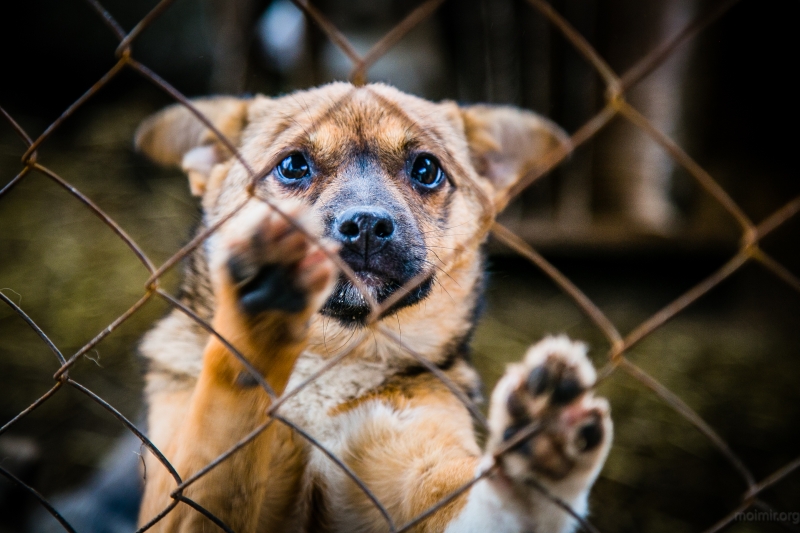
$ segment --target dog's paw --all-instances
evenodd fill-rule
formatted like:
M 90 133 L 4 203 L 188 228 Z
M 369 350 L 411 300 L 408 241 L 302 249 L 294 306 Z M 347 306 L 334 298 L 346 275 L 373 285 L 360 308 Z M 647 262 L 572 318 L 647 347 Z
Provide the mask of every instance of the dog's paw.
M 547 338 L 530 348 L 522 362 L 511 365 L 493 392 L 489 416 L 490 433 L 487 451 L 492 454 L 514 445 L 498 458 L 499 472 L 496 482 L 518 497 L 530 497 L 534 488 L 543 486 L 559 497 L 579 505 L 585 505 L 585 496 L 595 479 L 606 458 L 612 438 L 612 425 L 609 405 L 605 399 L 596 397 L 590 389 L 596 380 L 596 373 L 586 354 L 585 346 L 561 336 Z M 530 428 L 536 426 L 531 437 L 514 444 L 521 436 L 519 432 Z
M 290 314 L 313 313 L 324 303 L 335 282 L 337 269 L 322 247 L 327 245 L 329 253 L 336 250 L 327 243 L 316 243 L 281 215 L 264 204 L 252 204 L 248 210 L 230 221 L 232 225 L 223 228 L 222 236 L 225 258 L 220 267 L 225 270 L 223 278 L 228 280 L 232 286 L 239 309 L 247 315 L 253 317 L 265 312 L 276 311 Z M 294 203 L 286 203 L 280 207 L 283 212 L 296 221 L 311 234 L 316 234 L 301 205 Z

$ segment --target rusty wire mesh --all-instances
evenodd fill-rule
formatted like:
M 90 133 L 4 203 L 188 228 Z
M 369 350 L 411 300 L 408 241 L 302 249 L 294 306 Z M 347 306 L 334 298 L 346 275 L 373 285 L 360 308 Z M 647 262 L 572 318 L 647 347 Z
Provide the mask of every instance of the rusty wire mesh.
M 254 181 L 266 171 L 252 168 L 231 143 L 180 92 L 133 56 L 131 46 L 141 33 L 171 5 L 174 0 L 162 0 L 130 31 L 125 30 L 98 0 L 86 0 L 119 41 L 115 65 L 34 140 L 2 107 L 3 118 L 12 126 L 25 145 L 20 172 L 0 190 L 0 199 L 35 171 L 55 182 L 104 222 L 128 247 L 149 273 L 141 298 L 74 354 L 67 358 L 20 306 L 0 291 L 0 299 L 30 326 L 59 361 L 52 388 L 0 428 L 1 435 L 34 410 L 56 397 L 61 389 L 72 386 L 112 414 L 153 453 L 176 481 L 171 504 L 138 531 L 146 531 L 179 505 L 189 505 L 225 531 L 232 531 L 224 522 L 184 494 L 184 490 L 244 446 L 273 423 L 284 423 L 320 450 L 360 487 L 385 517 L 388 530 L 397 533 L 413 528 L 492 471 L 494 465 L 411 521 L 397 525 L 380 502 L 348 466 L 305 431 L 276 412 L 283 403 L 324 372 L 341 362 L 360 339 L 358 335 L 322 368 L 297 387 L 278 398 L 247 360 L 208 324 L 160 286 L 160 278 L 201 243 L 223 223 L 207 228 L 161 265 L 155 265 L 133 238 L 95 203 L 38 159 L 38 151 L 54 131 L 123 70 L 133 70 L 193 112 L 239 160 Z M 215 335 L 244 364 L 273 400 L 269 420 L 204 468 L 184 480 L 161 453 L 135 425 L 101 397 L 70 377 L 70 367 L 153 298 L 160 298 L 192 318 L 211 335 Z M 473 237 L 481 241 L 487 232 L 538 267 L 570 297 L 601 332 L 609 344 L 607 365 L 599 371 L 601 381 L 621 370 L 640 382 L 701 432 L 745 482 L 748 488 L 739 505 L 707 530 L 711 533 L 722 529 L 748 508 L 766 506 L 758 497 L 765 490 L 800 468 L 800 457 L 759 481 L 726 443 L 687 403 L 627 358 L 625 353 L 750 261 L 758 263 L 794 289 L 800 291 L 800 279 L 759 247 L 760 241 L 800 211 L 800 197 L 795 198 L 763 220 L 755 224 L 716 181 L 679 146 L 626 101 L 625 93 L 665 61 L 679 46 L 710 26 L 738 0 L 723 0 L 646 55 L 624 74 L 618 75 L 579 32 L 544 0 L 527 0 L 531 7 L 541 12 L 597 72 L 605 83 L 606 106 L 571 135 L 571 148 L 561 147 L 547 154 L 534 168 L 525 169 L 524 177 L 509 193 L 507 201 L 558 166 L 574 150 L 592 138 L 617 115 L 625 119 L 663 148 L 730 216 L 742 232 L 740 248 L 722 267 L 625 335 L 581 290 L 521 238 L 494 221 L 495 206 L 484 196 L 483 226 Z M 368 69 L 413 28 L 434 13 L 445 0 L 426 0 L 361 56 L 344 35 L 308 0 L 293 1 L 352 62 L 351 82 L 357 86 L 366 83 Z M 464 403 L 480 426 L 486 427 L 485 418 L 473 403 L 436 367 L 405 344 L 399 336 L 384 328 L 383 332 L 446 384 Z M 0 465 L 0 474 L 30 493 L 68 532 L 76 531 L 38 491 Z M 373 309 L 368 321 L 373 324 L 385 310 L 427 276 L 424 272 L 380 305 L 362 290 Z M 540 491 L 576 518 L 583 530 L 597 532 L 595 527 L 541 487 Z M 534 424 L 519 433 L 496 453 L 496 457 L 537 432 Z M 334 255 L 333 259 L 356 286 L 361 286 L 351 270 Z M 272 204 L 270 198 L 257 199 Z

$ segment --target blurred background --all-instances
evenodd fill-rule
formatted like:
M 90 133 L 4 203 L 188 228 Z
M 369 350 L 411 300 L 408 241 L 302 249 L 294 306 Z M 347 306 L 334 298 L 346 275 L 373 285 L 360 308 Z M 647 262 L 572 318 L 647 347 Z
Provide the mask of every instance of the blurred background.
M 504 213 L 502 221 L 540 251 L 578 285 L 626 333 L 720 267 L 738 249 L 738 225 L 645 135 L 619 117 L 550 174 L 526 190 Z M 743 0 L 628 93 L 628 101 L 677 142 L 712 175 L 756 223 L 800 193 L 796 159 L 798 109 L 796 73 L 798 2 Z M 800 454 L 800 295 L 756 264 L 747 265 L 632 350 L 629 357 L 695 409 L 761 479 Z M 522 0 L 449 0 L 372 67 L 367 77 L 431 99 L 514 104 L 543 113 L 572 133 L 604 105 L 602 80 L 540 13 Z M 147 273 L 123 242 L 78 201 L 46 177 L 33 172 L 0 200 L 0 291 L 23 307 L 68 358 L 142 296 Z M 348 77 L 351 62 L 287 0 L 179 0 L 134 42 L 133 55 L 187 95 L 281 93 Z M 591 497 L 592 521 L 600 531 L 687 532 L 704 530 L 737 506 L 747 486 L 704 436 L 637 382 L 618 371 L 601 388 L 611 401 L 616 427 L 615 447 Z M 156 168 L 132 152 L 132 132 L 145 116 L 172 102 L 158 87 L 131 71 L 123 71 L 40 147 L 38 158 L 98 204 L 134 238 L 157 264 L 174 254 L 186 240 L 200 213 L 181 172 Z M 34 138 L 112 66 L 117 40 L 86 2 L 59 0 L 6 1 L 0 10 L 0 103 Z M 588 342 L 596 365 L 603 365 L 608 343 L 570 300 L 531 264 L 490 242 L 488 307 L 474 345 L 474 360 L 489 392 L 506 365 L 543 334 L 563 332 Z M 52 399 L 0 436 L 0 463 L 49 498 L 76 488 L 103 467 L 103 458 L 126 431 L 106 410 L 67 386 Z M 555 0 L 550 3 L 578 29 L 619 74 L 714 3 L 698 0 Z M 156 298 L 82 359 L 69 373 L 133 420 L 142 416 L 142 366 L 135 353 L 139 337 L 168 309 Z M 10 308 L 0 304 L 0 426 L 51 388 L 58 365 L 52 353 Z M 417 0 L 315 0 L 315 4 L 363 53 L 418 4 Z M 0 477 L 0 533 L 24 531 L 35 500 Z M 762 247 L 794 273 L 800 273 L 800 216 L 766 238 Z M 18 173 L 24 147 L 7 122 L 0 120 L 0 189 Z M 800 511 L 800 474 L 796 473 L 762 495 L 778 511 Z M 151 0 L 105 0 L 103 4 L 128 30 L 156 4 Z M 798 526 L 769 523 L 734 523 L 728 531 L 798 531 Z M 175 293 L 180 273 L 175 269 L 163 281 Z

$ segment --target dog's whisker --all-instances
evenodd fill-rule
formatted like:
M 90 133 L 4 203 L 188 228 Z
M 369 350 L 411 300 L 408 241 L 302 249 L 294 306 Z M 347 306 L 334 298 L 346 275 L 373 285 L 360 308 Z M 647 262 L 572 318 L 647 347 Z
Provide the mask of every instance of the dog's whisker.
M 446 271 L 442 268 L 427 260 L 424 260 L 425 263 L 428 264 L 446 276 L 458 286 L 461 287 L 459 283 Z

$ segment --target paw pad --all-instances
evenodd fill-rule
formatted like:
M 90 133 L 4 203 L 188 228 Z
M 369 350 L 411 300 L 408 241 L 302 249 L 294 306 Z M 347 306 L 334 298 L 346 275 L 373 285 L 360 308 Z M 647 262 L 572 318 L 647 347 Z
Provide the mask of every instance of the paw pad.
M 336 276 L 335 267 L 322 248 L 328 245 L 313 243 L 305 233 L 317 234 L 312 223 L 301 204 L 286 204 L 281 210 L 289 217 L 299 222 L 305 230 L 299 229 L 276 211 L 263 204 L 253 203 L 227 222 L 220 231 L 223 242 L 223 262 L 218 263 L 224 272 L 223 279 L 232 285 L 240 310 L 251 317 L 269 311 L 277 311 L 293 314 L 316 310 L 330 291 Z
M 599 416 L 595 416 L 590 422 L 580 428 L 577 433 L 576 446 L 579 451 L 584 452 L 590 451 L 599 445 L 603 438 L 603 430 L 602 423 Z
M 582 394 L 586 387 L 581 381 L 575 370 L 569 366 L 556 354 L 551 354 L 544 365 L 533 368 L 527 378 L 527 392 L 534 396 L 541 396 L 547 392 L 551 393 L 551 402 L 557 405 L 566 405 Z
M 305 308 L 307 299 L 305 293 L 293 286 L 293 275 L 290 268 L 284 265 L 267 264 L 260 267 L 253 276 L 241 276 L 247 271 L 242 268 L 240 258 L 232 257 L 228 265 L 232 278 L 237 286 L 239 300 L 242 310 L 249 315 L 253 315 L 270 310 L 276 310 L 291 313 L 296 313 L 301 311 Z
M 533 423 L 539 424 L 531 437 L 514 445 L 502 459 L 507 476 L 523 483 L 531 476 L 553 481 L 575 476 L 595 475 L 607 452 L 611 437 L 611 424 L 607 401 L 595 397 L 591 388 L 595 381 L 595 371 L 586 355 L 584 345 L 570 341 L 564 336 L 545 340 L 531 348 L 522 364 L 512 365 L 496 388 L 489 419 L 494 432 L 494 447 L 508 442 Z

